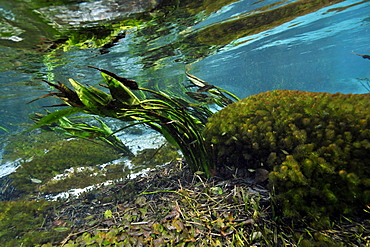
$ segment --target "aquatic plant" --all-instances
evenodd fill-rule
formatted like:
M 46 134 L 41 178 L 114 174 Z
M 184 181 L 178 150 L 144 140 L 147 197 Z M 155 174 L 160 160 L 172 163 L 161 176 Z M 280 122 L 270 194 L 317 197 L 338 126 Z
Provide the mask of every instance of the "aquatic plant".
M 123 155 L 131 157 L 135 155 L 131 151 L 119 138 L 114 135 L 114 131 L 104 122 L 100 119 L 95 117 L 94 118 L 100 125 L 100 127 L 86 123 L 80 120 L 87 117 L 80 116 L 80 117 L 69 118 L 65 117 L 60 118 L 60 119 L 52 124 L 42 126 L 42 129 L 48 131 L 52 131 L 57 133 L 61 133 L 67 136 L 74 137 L 89 139 L 99 139 L 107 143 L 113 147 Z M 37 113 L 29 117 L 37 123 L 41 118 L 45 117 L 45 115 Z
M 1 126 L 0 125 L 0 130 L 7 132 L 9 132 L 7 129 Z
M 11 247 L 14 246 L 36 246 L 43 243 L 59 241 L 66 237 L 67 233 L 54 231 L 45 231 L 44 229 L 46 221 L 48 217 L 48 213 L 55 203 L 43 200 L 38 201 L 6 201 L 0 202 L 0 238 L 3 246 Z
M 228 106 L 210 118 L 204 132 L 209 153 L 213 153 L 213 161 L 220 166 L 232 166 L 250 168 L 258 168 L 262 167 L 270 171 L 270 187 L 274 189 L 276 195 L 275 200 L 286 216 L 296 216 L 307 217 L 318 225 L 327 225 L 329 216 L 351 213 L 364 208 L 370 201 L 370 120 L 370 94 L 351 95 L 307 92 L 286 90 L 277 90 L 251 96 Z
M 127 30 L 140 26 L 143 22 L 143 20 L 135 19 L 128 19 L 113 23 L 108 23 L 97 26 L 91 27 L 85 27 L 77 29 L 68 30 L 58 35 L 56 41 L 46 41 L 39 45 L 40 50 L 46 51 L 47 50 L 51 50 L 50 54 L 46 56 L 50 58 L 54 56 L 56 51 L 60 50 L 67 51 L 78 48 L 79 49 L 100 48 L 99 51 L 101 54 L 108 53 L 110 48 L 117 44 L 119 40 L 124 38 Z
M 358 53 L 350 52 L 356 55 L 360 56 L 364 59 L 369 59 L 370 61 L 370 55 L 360 54 L 356 54 Z
M 63 140 L 64 138 L 62 135 L 52 132 L 35 133 L 35 132 L 24 133 L 15 135 L 12 135 L 8 137 L 6 145 L 4 146 L 4 150 L 3 159 L 9 161 L 14 161 L 18 159 L 28 160 L 35 156 L 39 156 L 45 154 L 45 150 L 46 150 L 53 145 L 53 143 Z
M 48 125 L 64 117 L 80 112 L 105 117 L 109 117 L 133 123 L 122 128 L 121 130 L 138 124 L 144 124 L 161 133 L 167 140 L 171 144 L 180 149 L 193 171 L 203 171 L 206 176 L 210 176 L 210 170 L 214 169 L 213 165 L 210 160 L 204 144 L 204 139 L 200 131 L 204 128 L 207 118 L 213 114 L 207 106 L 209 104 L 216 104 L 224 106 L 239 98 L 224 90 L 209 84 L 193 76 L 188 75 L 194 86 L 198 88 L 197 92 L 188 92 L 189 96 L 200 103 L 171 96 L 163 92 L 145 88 L 140 88 L 136 82 L 119 76 L 106 70 L 91 67 L 100 71 L 109 90 L 110 94 L 91 86 L 85 86 L 72 79 L 70 81 L 74 90 L 59 82 L 55 84 L 45 81 L 46 82 L 60 91 L 58 92 L 53 92 L 38 98 L 38 99 L 50 96 L 55 96 L 64 101 L 69 108 L 56 111 L 39 120 L 38 124 L 34 128 L 40 127 L 44 125 Z M 143 94 L 140 95 L 148 95 L 152 98 L 140 99 L 132 92 L 137 90 Z
M 247 36 L 260 33 L 266 30 L 270 30 L 274 28 L 290 21 L 294 18 L 315 12 L 319 9 L 329 6 L 338 1 L 328 2 L 310 0 L 306 1 L 292 2 L 282 4 L 279 2 L 275 2 L 257 9 L 249 14 L 240 16 L 238 18 L 234 18 L 205 27 L 201 32 L 198 32 L 193 36 L 188 37 L 191 39 L 195 39 L 197 45 L 202 44 L 206 44 L 212 47 L 224 46 L 243 37 L 247 37 Z

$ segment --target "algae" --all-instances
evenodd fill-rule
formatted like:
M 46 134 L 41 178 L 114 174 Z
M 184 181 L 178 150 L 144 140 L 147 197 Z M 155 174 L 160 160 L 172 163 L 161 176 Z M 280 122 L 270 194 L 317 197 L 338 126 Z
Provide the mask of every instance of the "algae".
M 90 166 L 98 164 L 102 164 L 120 158 L 119 153 L 109 145 L 102 141 L 98 140 L 72 139 L 65 140 L 63 136 L 48 132 L 44 132 L 39 134 L 33 134 L 11 138 L 11 143 L 5 147 L 6 153 L 3 157 L 8 159 L 21 158 L 22 160 L 20 167 L 14 173 L 10 175 L 13 181 L 13 185 L 19 190 L 27 192 L 39 191 L 40 186 L 56 175 L 71 167 Z
M 210 118 L 204 133 L 213 160 L 219 167 L 226 166 L 232 166 L 250 169 L 263 168 L 270 170 L 270 188 L 274 188 L 276 194 L 274 198 L 276 205 L 286 217 L 306 217 L 318 227 L 327 227 L 330 217 L 345 214 L 361 212 L 370 201 L 370 170 L 369 166 L 370 132 L 370 94 L 353 95 L 305 92 L 289 90 L 276 90 L 248 97 L 225 108 Z

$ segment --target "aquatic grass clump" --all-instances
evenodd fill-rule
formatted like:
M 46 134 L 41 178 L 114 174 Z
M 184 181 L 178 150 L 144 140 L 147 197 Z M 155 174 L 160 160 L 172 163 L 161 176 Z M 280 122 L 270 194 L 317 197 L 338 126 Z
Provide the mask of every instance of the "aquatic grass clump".
M 361 212 L 370 201 L 370 94 L 352 95 L 308 92 L 285 90 L 277 90 L 251 96 L 228 106 L 210 118 L 204 133 L 209 149 L 209 153 L 213 153 L 213 161 L 220 167 L 224 165 L 256 169 L 262 167 L 270 171 L 270 187 L 276 191 L 276 203 L 282 210 L 284 215 L 306 217 L 319 225 L 327 225 L 329 217 L 334 215 Z
M 135 81 L 124 78 L 106 70 L 91 67 L 100 71 L 104 79 L 105 85 L 109 90 L 110 94 L 91 86 L 85 86 L 70 78 L 72 89 L 61 83 L 55 84 L 45 81 L 53 87 L 59 90 L 59 92 L 53 92 L 38 98 L 38 99 L 50 96 L 54 96 L 64 101 L 64 105 L 70 107 L 65 109 L 56 111 L 47 115 L 39 120 L 35 128 L 50 124 L 76 113 L 83 113 L 106 117 L 115 118 L 125 122 L 133 122 L 120 129 L 121 130 L 139 124 L 143 124 L 161 133 L 169 142 L 180 150 L 191 167 L 193 171 L 203 171 L 208 178 L 214 167 L 209 158 L 201 131 L 204 127 L 208 117 L 213 114 L 207 106 L 209 104 L 216 104 L 220 106 L 224 106 L 238 99 L 236 96 L 222 89 L 207 83 L 195 77 L 188 74 L 190 81 L 199 89 L 195 92 L 188 92 L 188 95 L 194 100 L 187 100 L 169 95 L 163 92 L 139 87 Z M 144 99 L 140 99 L 134 93 L 134 91 L 139 91 L 141 95 L 145 95 Z

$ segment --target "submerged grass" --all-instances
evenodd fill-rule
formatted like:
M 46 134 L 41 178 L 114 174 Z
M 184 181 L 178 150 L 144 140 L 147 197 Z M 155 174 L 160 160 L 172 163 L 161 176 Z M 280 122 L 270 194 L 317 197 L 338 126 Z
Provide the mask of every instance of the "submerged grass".
M 66 118 L 72 114 L 81 113 L 103 117 L 108 117 L 131 123 L 120 130 L 139 124 L 143 124 L 162 134 L 171 144 L 180 149 L 193 171 L 202 171 L 208 178 L 215 168 L 207 152 L 202 132 L 208 118 L 213 114 L 207 105 L 214 105 L 225 106 L 239 99 L 234 95 L 222 89 L 207 83 L 194 76 L 187 74 L 194 87 L 199 89 L 195 92 L 186 92 L 189 97 L 180 98 L 169 95 L 163 92 L 145 88 L 140 88 L 136 82 L 119 76 L 106 70 L 88 66 L 100 71 L 104 79 L 105 85 L 109 90 L 110 94 L 91 86 L 85 86 L 72 79 L 70 81 L 72 89 L 61 83 L 55 84 L 45 81 L 51 86 L 59 90 L 37 98 L 39 99 L 51 96 L 55 96 L 62 100 L 68 108 L 51 113 L 37 120 L 37 124 L 34 128 L 51 125 L 56 122 L 68 127 L 62 130 L 82 134 L 90 134 L 91 126 L 78 127 L 76 123 L 71 130 L 71 122 Z M 103 136 L 106 141 L 115 134 L 109 128 L 109 132 L 105 131 Z M 104 123 L 100 120 L 101 125 L 105 127 Z

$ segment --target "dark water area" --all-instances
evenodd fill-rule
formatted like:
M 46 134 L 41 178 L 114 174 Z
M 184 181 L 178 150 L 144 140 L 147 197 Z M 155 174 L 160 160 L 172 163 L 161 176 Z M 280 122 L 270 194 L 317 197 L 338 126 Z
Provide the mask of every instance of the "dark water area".
M 24 103 L 43 95 L 50 90 L 42 80 L 68 82 L 68 77 L 94 86 L 102 81 L 99 73 L 87 67 L 89 65 L 109 70 L 122 76 L 135 80 L 142 86 L 159 88 L 165 91 L 177 92 L 186 82 L 186 71 L 208 82 L 225 89 L 242 98 L 265 91 L 279 89 L 289 89 L 319 92 L 368 93 L 367 89 L 359 82 L 358 78 L 370 78 L 370 62 L 357 54 L 370 54 L 370 2 L 357 0 L 316 1 L 312 0 L 290 1 L 267 0 L 263 1 L 240 0 L 196 1 L 125 1 L 120 0 L 80 1 L 55 1 L 51 4 L 47 1 L 0 1 L 0 92 L 0 135 L 5 136 L 26 129 L 31 123 L 28 114 L 43 111 L 38 107 L 58 103 L 53 99 L 44 99 L 28 105 Z M 141 21 L 130 29 L 118 31 L 123 36 L 110 46 L 104 48 L 87 35 L 84 42 L 72 42 L 71 37 L 82 30 L 95 29 L 95 38 L 108 29 L 109 33 L 117 32 L 117 28 L 114 24 L 129 18 Z M 60 48 L 63 41 L 70 45 Z

